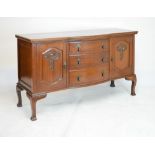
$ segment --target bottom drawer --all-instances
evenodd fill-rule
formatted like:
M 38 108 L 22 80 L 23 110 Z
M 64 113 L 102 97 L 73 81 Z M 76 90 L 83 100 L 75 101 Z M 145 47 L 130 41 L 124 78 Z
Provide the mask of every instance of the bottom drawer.
M 92 84 L 96 82 L 96 83 L 102 81 L 100 82 L 105 81 L 109 79 L 109 65 L 99 65 L 101 66 L 89 67 L 77 70 L 70 70 L 69 73 L 69 84 L 70 86 L 87 85 Z

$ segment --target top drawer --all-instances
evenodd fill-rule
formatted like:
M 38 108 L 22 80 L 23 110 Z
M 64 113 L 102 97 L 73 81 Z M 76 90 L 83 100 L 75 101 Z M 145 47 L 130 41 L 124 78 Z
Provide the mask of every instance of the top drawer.
M 77 53 L 83 53 L 98 52 L 108 50 L 109 50 L 109 40 L 107 39 L 103 40 L 99 40 L 87 41 L 71 42 L 69 44 L 69 52 L 70 54 Z

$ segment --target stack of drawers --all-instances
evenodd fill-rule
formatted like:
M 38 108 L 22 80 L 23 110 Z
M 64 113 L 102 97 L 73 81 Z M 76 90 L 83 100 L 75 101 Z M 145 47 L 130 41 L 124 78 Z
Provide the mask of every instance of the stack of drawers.
M 88 85 L 94 83 L 94 84 L 100 82 L 105 81 L 109 79 L 109 52 L 110 54 L 109 47 L 109 40 L 107 39 L 103 40 L 84 41 L 74 42 L 70 42 L 69 45 L 69 84 L 71 87 L 84 85 Z

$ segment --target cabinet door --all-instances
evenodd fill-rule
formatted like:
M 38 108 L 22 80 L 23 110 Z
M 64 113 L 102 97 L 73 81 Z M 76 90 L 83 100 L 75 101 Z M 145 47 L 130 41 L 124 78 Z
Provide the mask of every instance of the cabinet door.
M 39 44 L 37 46 L 37 63 L 36 67 L 37 73 L 37 90 L 40 91 L 52 91 L 65 88 L 66 86 L 66 48 L 65 43 L 61 42 L 55 42 L 51 43 Z
M 133 42 L 134 40 L 133 36 L 127 36 L 123 37 L 117 37 L 111 38 L 110 43 L 110 56 L 111 60 L 110 65 L 110 71 L 111 77 L 112 79 L 116 78 L 125 77 L 123 76 L 133 74 L 134 70 L 134 51 Z

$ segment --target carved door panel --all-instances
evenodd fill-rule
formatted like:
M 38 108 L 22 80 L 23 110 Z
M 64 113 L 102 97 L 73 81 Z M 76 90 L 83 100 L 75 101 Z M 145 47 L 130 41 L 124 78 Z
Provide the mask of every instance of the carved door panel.
M 42 91 L 50 91 L 55 90 L 62 89 L 66 87 L 66 52 L 65 43 L 61 42 L 55 42 L 51 43 L 37 44 L 37 64 L 36 68 L 37 72 L 37 90 Z
M 110 56 L 111 60 L 110 65 L 110 72 L 111 78 L 119 78 L 124 76 L 127 75 L 133 74 L 134 70 L 134 59 L 133 41 L 133 37 L 131 36 L 128 36 L 124 37 L 119 37 L 111 38 L 110 45 Z

